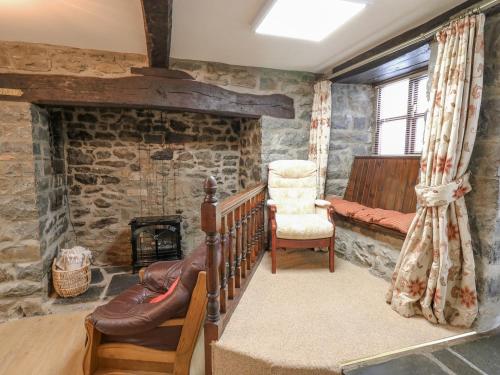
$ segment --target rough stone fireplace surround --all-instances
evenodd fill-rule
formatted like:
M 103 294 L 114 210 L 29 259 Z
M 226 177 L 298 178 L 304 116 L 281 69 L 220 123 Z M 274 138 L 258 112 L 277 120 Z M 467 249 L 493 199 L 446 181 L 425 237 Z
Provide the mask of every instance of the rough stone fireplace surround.
M 1 246 L 8 247 L 9 251 L 2 251 L 0 262 L 0 293 L 5 297 L 27 296 L 17 308 L 24 316 L 37 312 L 44 297 L 51 293 L 50 266 L 59 248 L 77 244 L 93 250 L 95 264 L 102 266 L 130 265 L 131 259 L 130 231 L 129 222 L 133 217 L 178 214 L 182 216 L 182 248 L 186 253 L 203 238 L 199 225 L 199 211 L 203 196 L 203 181 L 209 174 L 217 177 L 221 199 L 261 179 L 261 131 L 259 119 L 225 117 L 195 113 L 132 109 L 84 108 L 44 108 L 34 105 L 9 103 L 0 107 L 2 122 L 2 136 L 11 139 L 11 143 L 3 146 L 2 158 L 12 160 L 2 164 L 2 216 L 12 222 L 3 226 Z M 1 301 L 7 311 L 6 301 Z
M 46 109 L 26 104 L 1 101 L 0 109 L 0 320 L 53 312 L 55 306 L 47 300 L 49 281 L 47 275 L 51 260 L 63 243 L 73 244 L 75 239 L 73 228 L 69 220 L 68 207 L 76 233 L 81 232 L 99 220 L 119 221 L 94 230 L 103 233 L 103 239 L 112 238 L 111 232 L 125 233 L 114 241 L 99 258 L 100 263 L 129 261 L 127 254 L 116 251 L 119 242 L 129 243 L 129 224 L 124 218 L 133 210 L 132 198 L 123 193 L 120 200 L 110 199 L 118 194 L 112 191 L 127 183 L 131 192 L 135 191 L 136 203 L 145 195 L 140 183 L 145 181 L 144 176 L 128 167 L 119 167 L 124 161 L 128 165 L 139 165 L 135 160 L 127 160 L 131 155 L 116 156 L 113 152 L 126 147 L 113 145 L 119 142 L 133 145 L 130 149 L 137 159 L 148 150 L 140 150 L 135 135 L 126 141 L 120 140 L 120 131 L 100 130 L 98 126 L 109 127 L 120 115 L 111 109 L 106 116 L 102 110 L 88 110 L 88 118 L 97 117 L 99 122 L 81 121 L 77 118 L 86 114 L 82 108 L 68 110 Z M 307 157 L 307 144 L 313 94 L 313 84 L 317 78 L 316 74 L 239 66 L 208 62 L 172 59 L 170 68 L 186 71 L 198 81 L 216 85 L 230 90 L 261 95 L 284 94 L 294 99 L 295 119 L 286 119 L 264 116 L 260 119 L 261 143 L 261 176 L 266 179 L 266 166 L 270 161 L 280 159 L 302 159 Z M 223 133 L 236 119 L 225 119 L 226 124 L 199 125 L 200 133 L 185 119 L 179 119 L 180 114 L 171 113 L 172 121 L 166 121 L 167 114 L 154 111 L 140 115 L 138 110 L 123 117 L 137 116 L 134 121 L 151 126 L 151 134 L 141 133 L 143 146 L 153 153 L 161 150 L 160 143 L 146 143 L 145 136 L 150 141 L 159 135 L 157 129 L 166 122 L 173 140 L 174 159 L 180 166 L 175 178 L 179 197 L 201 194 L 201 171 L 190 186 L 180 186 L 188 173 L 195 175 L 188 167 L 194 163 L 204 162 L 203 173 L 215 170 L 220 177 L 225 169 L 237 189 L 259 174 L 246 163 L 234 165 L 236 149 L 221 150 L 181 147 L 180 137 L 194 138 L 213 137 L 215 146 L 218 138 L 225 136 L 232 139 L 232 144 L 240 142 L 240 153 L 252 153 L 253 138 L 247 138 L 248 143 L 241 143 L 241 134 L 254 120 L 240 126 L 240 139 L 235 141 L 236 131 L 230 126 L 231 135 Z M 0 41 L 0 73 L 33 73 L 115 78 L 129 76 L 131 67 L 147 66 L 146 55 L 81 49 L 32 43 Z M 66 184 L 62 170 L 68 171 L 67 157 L 61 157 L 65 145 L 68 154 L 69 140 L 67 132 L 54 133 L 51 137 L 59 137 L 58 150 L 51 155 L 49 137 L 49 120 L 55 121 L 59 115 L 63 126 L 74 125 L 72 136 L 79 130 L 81 137 L 96 137 L 96 133 L 112 133 L 115 139 L 73 140 L 82 143 L 82 148 L 75 147 L 74 155 L 92 151 L 92 165 L 80 164 L 74 166 Z M 88 294 L 107 294 L 100 286 L 109 282 L 109 277 L 119 277 L 115 272 L 123 269 L 117 266 L 93 274 L 97 283 Z M 96 176 L 96 185 L 87 185 L 73 178 L 84 174 Z M 110 215 L 111 207 L 97 207 L 90 198 L 84 198 L 90 194 L 100 200 L 95 202 L 100 206 L 123 204 L 123 208 Z M 184 231 L 196 232 L 196 228 L 188 218 L 189 210 L 184 208 Z M 189 242 L 195 241 L 195 236 L 183 233 L 184 251 L 189 251 Z M 87 168 L 113 170 L 112 174 L 83 172 Z M 210 117 L 196 114 L 183 114 L 197 120 L 211 122 Z M 111 149 L 104 147 L 92 149 L 90 143 L 96 146 L 99 142 L 111 143 Z M 92 201 L 90 206 L 75 207 L 76 202 Z M 43 172 L 35 187 L 35 166 L 38 173 Z M 112 161 L 120 162 L 114 166 L 101 165 Z M 109 216 L 97 217 L 96 213 L 108 212 Z M 148 216 L 147 205 L 142 205 L 142 212 Z M 103 181 L 112 182 L 120 178 L 120 183 L 101 184 Z M 102 191 L 89 193 L 92 189 L 103 187 Z M 224 168 L 219 157 L 226 157 Z M 131 129 L 122 129 L 122 136 L 126 134 Z M 95 237 L 85 238 L 90 242 L 95 241 Z M 173 208 L 171 204 L 165 206 L 167 211 Z M 163 163 L 151 163 L 151 168 Z M 90 213 L 78 212 L 90 208 Z M 209 135 L 209 128 L 217 129 Z M 77 196 L 77 185 L 82 190 Z M 112 155 L 105 159 L 106 151 Z M 236 168 L 238 172 L 228 172 Z M 137 213 L 141 212 L 139 203 Z
M 129 222 L 134 217 L 178 214 L 182 216 L 182 248 L 188 251 L 203 239 L 199 225 L 199 211 L 203 196 L 202 186 L 205 178 L 211 174 L 218 178 L 222 198 L 260 180 L 260 144 L 261 140 L 259 120 L 221 117 L 203 114 L 144 110 L 67 108 L 63 109 L 48 108 L 47 112 L 54 143 L 54 153 L 57 160 L 64 159 L 67 185 L 69 192 L 68 207 L 71 233 L 74 241 L 93 250 L 97 263 L 130 264 L 131 259 Z

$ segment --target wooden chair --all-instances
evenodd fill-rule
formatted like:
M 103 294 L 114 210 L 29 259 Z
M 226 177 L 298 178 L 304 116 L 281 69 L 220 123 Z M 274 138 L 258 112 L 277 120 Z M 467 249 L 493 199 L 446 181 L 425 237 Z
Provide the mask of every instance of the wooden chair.
M 333 209 L 330 202 L 316 198 L 317 194 L 317 172 L 315 162 L 303 160 L 279 160 L 269 164 L 268 190 L 270 198 L 267 203 L 268 209 L 269 226 L 271 234 L 272 268 L 272 273 L 276 273 L 276 248 L 328 248 L 329 254 L 329 271 L 334 273 L 335 225 L 333 219 Z
M 206 285 L 206 271 L 201 271 L 198 275 L 196 285 L 192 295 L 187 314 L 185 318 L 166 320 L 160 327 L 175 326 L 182 326 L 180 339 L 176 351 L 166 351 L 125 343 L 101 343 L 101 333 L 97 331 L 90 319 L 86 320 L 85 325 L 87 333 L 86 351 L 83 364 L 84 375 L 93 374 L 102 369 L 113 370 L 128 370 L 137 373 L 141 371 L 151 374 L 158 373 L 172 373 L 176 375 L 188 375 L 195 346 L 205 316 L 207 300 Z

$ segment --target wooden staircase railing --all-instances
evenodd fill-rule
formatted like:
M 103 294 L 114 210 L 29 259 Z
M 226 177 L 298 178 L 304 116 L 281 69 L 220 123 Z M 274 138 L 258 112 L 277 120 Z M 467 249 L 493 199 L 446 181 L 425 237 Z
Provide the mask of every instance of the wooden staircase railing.
M 205 198 L 201 208 L 201 228 L 206 234 L 207 258 L 207 293 L 208 299 L 206 320 L 204 329 L 205 351 L 205 374 L 212 375 L 212 363 L 211 344 L 220 338 L 229 320 L 260 261 L 266 245 L 266 223 L 264 219 L 266 184 L 260 183 L 226 199 L 219 203 L 216 197 L 216 181 L 214 177 L 209 177 L 204 184 Z

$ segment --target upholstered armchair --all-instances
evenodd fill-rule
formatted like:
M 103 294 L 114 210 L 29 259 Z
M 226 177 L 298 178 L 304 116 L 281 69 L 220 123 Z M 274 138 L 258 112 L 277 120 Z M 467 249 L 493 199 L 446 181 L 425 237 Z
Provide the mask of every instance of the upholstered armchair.
M 335 227 L 333 219 L 333 208 L 328 201 L 317 199 L 317 170 L 314 162 L 303 160 L 280 160 L 269 163 L 268 189 L 270 198 L 267 202 L 269 226 L 271 233 L 272 273 L 276 273 L 276 248 L 329 248 L 329 266 L 330 272 L 334 272 L 334 249 Z

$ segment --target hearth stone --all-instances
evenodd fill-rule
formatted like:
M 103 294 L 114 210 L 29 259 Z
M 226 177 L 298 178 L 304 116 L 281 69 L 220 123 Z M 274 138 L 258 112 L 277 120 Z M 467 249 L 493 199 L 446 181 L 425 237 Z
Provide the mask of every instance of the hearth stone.
M 91 285 L 88 290 L 84 293 L 78 296 L 67 298 L 57 297 L 54 302 L 55 305 L 59 305 L 76 304 L 90 302 L 99 300 L 106 286 Z
M 106 292 L 106 297 L 114 296 L 117 295 L 126 289 L 140 282 L 138 274 L 117 274 L 112 277 L 110 284 Z
M 132 267 L 130 266 L 108 266 L 103 268 L 107 274 L 114 274 L 128 272 L 132 272 Z
M 92 270 L 91 268 L 91 284 L 97 284 L 103 281 L 104 279 L 101 269 L 97 268 L 93 268 Z

